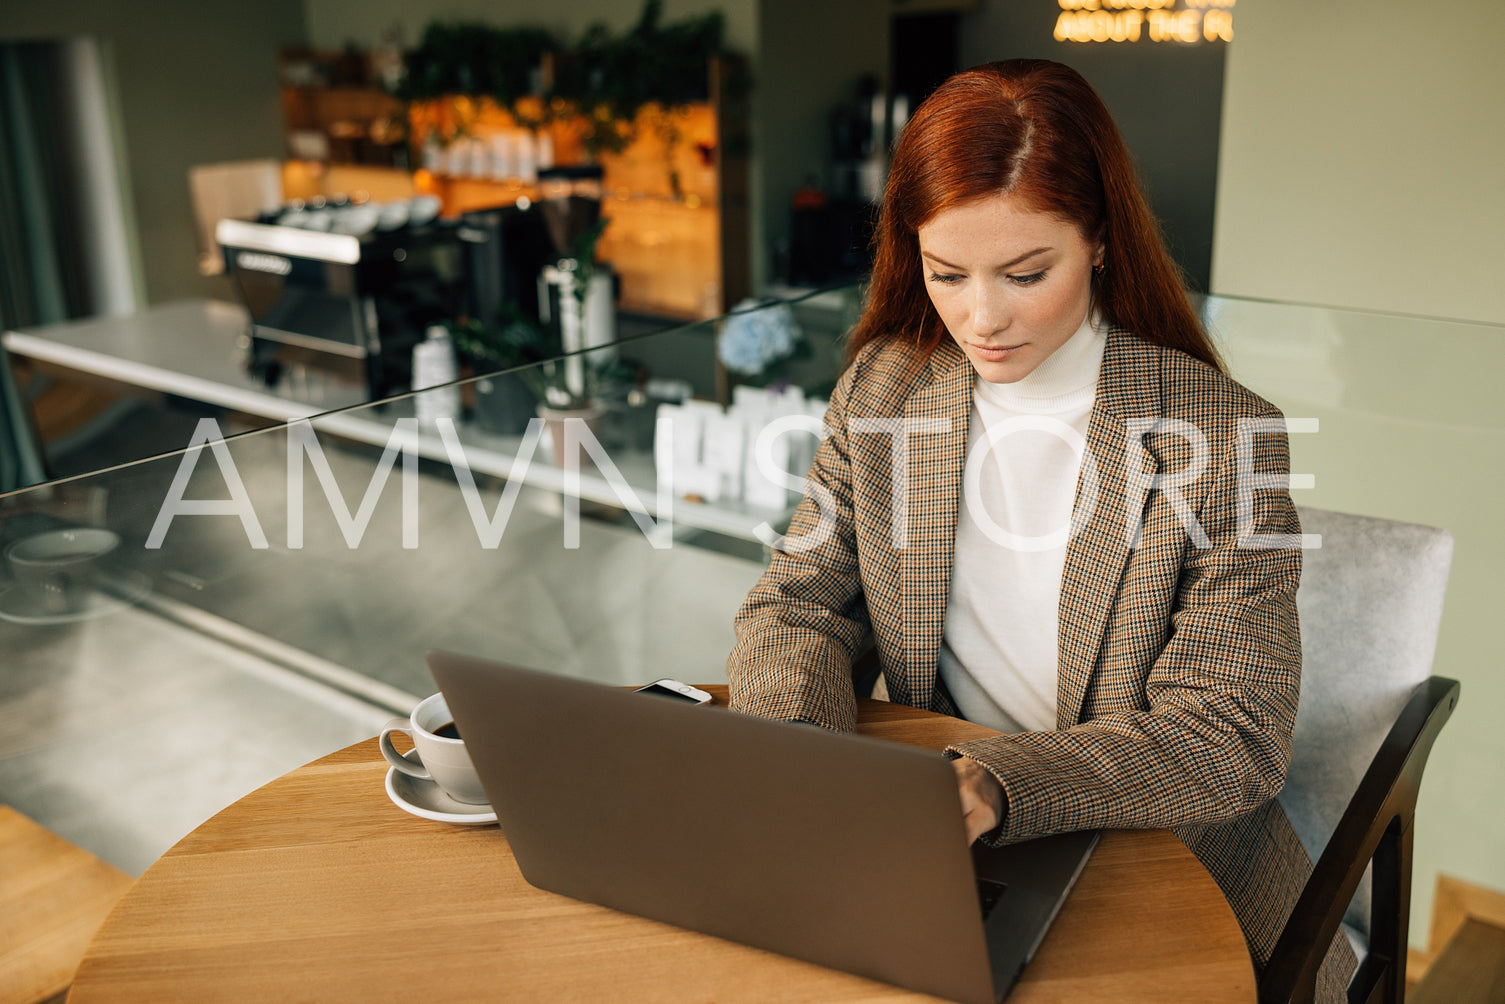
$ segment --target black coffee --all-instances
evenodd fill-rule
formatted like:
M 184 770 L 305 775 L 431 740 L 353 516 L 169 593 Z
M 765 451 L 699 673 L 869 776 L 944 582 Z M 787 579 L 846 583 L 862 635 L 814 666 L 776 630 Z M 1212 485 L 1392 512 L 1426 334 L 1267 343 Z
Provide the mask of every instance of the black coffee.
M 433 734 L 440 737 L 457 740 L 461 738 L 455 723 L 452 721 L 433 730 Z

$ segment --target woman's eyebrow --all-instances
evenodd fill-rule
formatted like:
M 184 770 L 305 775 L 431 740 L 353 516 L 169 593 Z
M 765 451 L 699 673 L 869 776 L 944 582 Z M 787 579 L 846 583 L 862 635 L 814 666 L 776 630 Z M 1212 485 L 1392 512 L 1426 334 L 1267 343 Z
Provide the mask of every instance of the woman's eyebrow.
M 1022 254 L 1015 258 L 997 267 L 1000 269 L 1008 269 L 1036 256 L 1054 250 L 1049 247 L 1040 247 Z M 957 271 L 965 271 L 960 267 L 948 262 L 938 256 L 922 250 L 922 256 L 937 265 Z

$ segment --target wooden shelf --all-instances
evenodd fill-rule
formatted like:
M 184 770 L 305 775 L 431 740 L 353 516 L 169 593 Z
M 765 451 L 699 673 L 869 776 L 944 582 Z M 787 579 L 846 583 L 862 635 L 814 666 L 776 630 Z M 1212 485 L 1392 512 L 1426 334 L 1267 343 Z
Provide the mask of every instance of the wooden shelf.
M 277 57 L 288 155 L 296 159 L 320 159 L 336 164 L 392 166 L 406 167 L 408 157 L 406 112 L 404 103 L 391 94 L 371 84 L 369 61 L 363 54 L 285 48 Z
M 600 257 L 620 274 L 622 308 L 690 321 L 720 316 L 750 292 L 748 240 L 747 123 L 743 99 L 732 100 L 724 84 L 733 69 L 730 60 L 717 59 L 709 66 L 711 100 L 668 110 L 652 105 L 643 107 L 633 125 L 634 140 L 623 150 L 598 155 L 604 175 L 603 214 L 611 221 L 597 248 Z M 290 198 L 364 191 L 379 201 L 424 192 L 439 196 L 446 216 L 538 199 L 538 186 L 520 178 L 504 180 L 459 176 L 431 170 L 381 172 L 422 158 L 417 154 L 429 139 L 490 142 L 498 135 L 526 131 L 509 113 L 490 100 L 464 97 L 404 104 L 382 90 L 336 81 L 336 66 L 344 67 L 347 79 L 359 62 L 355 54 L 288 50 L 281 54 L 283 108 L 291 160 L 284 170 L 284 194 Z M 586 162 L 584 121 L 564 118 L 544 126 L 557 165 Z M 390 138 L 399 119 L 404 139 L 400 145 L 377 141 Z M 322 73 L 328 82 L 324 87 L 304 81 Z

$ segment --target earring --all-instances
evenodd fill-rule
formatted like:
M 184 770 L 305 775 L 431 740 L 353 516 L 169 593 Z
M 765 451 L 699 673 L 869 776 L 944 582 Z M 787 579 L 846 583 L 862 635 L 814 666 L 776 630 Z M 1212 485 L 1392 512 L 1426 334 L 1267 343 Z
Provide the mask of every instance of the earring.
M 1105 263 L 1099 263 L 1093 266 L 1093 273 L 1101 277 L 1105 269 Z

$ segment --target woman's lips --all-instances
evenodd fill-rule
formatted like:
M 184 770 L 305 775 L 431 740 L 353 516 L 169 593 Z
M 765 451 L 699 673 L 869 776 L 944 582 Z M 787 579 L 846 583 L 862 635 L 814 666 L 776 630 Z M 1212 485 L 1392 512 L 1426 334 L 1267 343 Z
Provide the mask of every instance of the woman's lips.
M 1004 346 L 984 346 L 973 343 L 972 349 L 980 359 L 991 362 L 1001 362 L 1006 360 L 1018 350 L 1022 348 L 1024 344 Z

